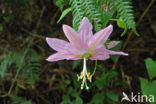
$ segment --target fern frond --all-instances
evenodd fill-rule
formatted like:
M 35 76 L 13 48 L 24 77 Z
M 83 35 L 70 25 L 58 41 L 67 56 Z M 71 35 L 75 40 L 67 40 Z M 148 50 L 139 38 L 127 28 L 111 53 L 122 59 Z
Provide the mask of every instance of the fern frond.
M 71 6 L 73 10 L 72 12 L 73 16 L 73 26 L 77 31 L 79 24 L 80 26 L 80 21 L 83 19 L 84 15 L 84 10 L 83 12 L 82 7 L 81 3 L 82 5 L 82 0 L 70 0 Z
M 5 76 L 5 74 L 8 69 L 9 66 L 10 68 L 10 66 L 13 62 L 13 61 L 10 54 L 6 57 L 5 58 L 1 63 L 0 66 L 0 78 L 4 78 Z
M 94 27 L 96 31 L 100 30 L 102 28 L 101 21 L 101 12 L 97 9 L 95 0 L 70 0 L 71 4 L 72 9 L 73 7 L 73 13 L 72 11 L 73 15 L 73 26 L 76 30 L 77 29 L 80 23 L 83 18 L 83 17 L 87 17 L 89 20 L 95 24 Z
M 101 22 L 102 24 L 101 19 L 101 14 L 102 14 L 99 10 L 96 4 L 95 0 L 84 0 L 82 6 L 83 4 L 83 8 L 85 12 L 85 16 L 88 17 L 92 22 L 93 20 L 93 22 L 95 25 L 95 31 L 99 31 L 102 27 L 102 26 Z
M 40 73 L 40 65 L 41 67 L 40 60 L 41 58 L 40 57 L 35 50 L 30 48 L 30 50 L 29 48 L 25 58 L 23 58 L 24 62 L 22 65 L 21 72 L 21 74 L 27 81 L 28 82 L 32 84 L 33 84 L 38 77 Z M 25 50 L 20 50 L 22 51 L 17 52 L 14 58 L 16 66 L 19 66 L 20 62 Z
M 128 29 L 132 29 L 136 27 L 135 25 L 134 16 L 132 8 L 133 8 L 132 3 L 131 1 L 117 0 L 115 1 L 117 2 L 112 2 L 117 11 L 118 15 L 122 18 L 128 28 Z

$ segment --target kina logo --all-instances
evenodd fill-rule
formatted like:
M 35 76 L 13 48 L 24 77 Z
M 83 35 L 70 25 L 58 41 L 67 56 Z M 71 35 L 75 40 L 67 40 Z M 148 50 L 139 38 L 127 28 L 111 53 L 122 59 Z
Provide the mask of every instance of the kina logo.
M 133 94 L 135 93 L 131 92 L 131 96 L 129 98 L 128 96 L 125 92 L 121 93 L 123 94 L 123 96 L 121 100 L 121 102 L 125 101 L 132 102 L 155 102 L 154 95 L 140 95 L 142 94 L 138 92 L 138 94 Z

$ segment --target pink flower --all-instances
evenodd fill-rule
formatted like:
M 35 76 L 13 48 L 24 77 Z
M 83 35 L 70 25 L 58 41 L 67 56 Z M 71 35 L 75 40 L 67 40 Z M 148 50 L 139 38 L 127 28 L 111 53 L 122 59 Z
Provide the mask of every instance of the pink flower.
M 112 32 L 113 30 L 113 26 L 111 25 L 101 30 L 93 35 L 92 28 L 93 30 L 93 26 L 92 25 L 86 17 L 84 17 L 80 24 L 78 31 L 77 33 L 72 27 L 71 27 L 67 25 L 63 25 L 63 30 L 69 42 L 60 39 L 54 38 L 46 38 L 47 43 L 48 43 L 51 48 L 57 51 L 58 52 L 50 56 L 46 59 L 47 61 L 52 62 L 66 59 L 67 60 L 75 60 L 84 59 L 84 67 L 81 76 L 79 76 L 79 80 L 83 78 L 83 83 L 87 82 L 86 81 L 86 78 L 83 77 L 87 76 L 88 76 L 88 74 L 86 68 L 86 59 L 95 60 L 105 60 L 109 58 L 111 54 L 112 55 L 123 55 L 127 56 L 129 54 L 122 52 L 118 52 L 110 50 L 108 50 L 116 46 L 119 42 L 117 41 L 113 41 L 108 44 L 108 46 L 105 46 L 104 44 Z

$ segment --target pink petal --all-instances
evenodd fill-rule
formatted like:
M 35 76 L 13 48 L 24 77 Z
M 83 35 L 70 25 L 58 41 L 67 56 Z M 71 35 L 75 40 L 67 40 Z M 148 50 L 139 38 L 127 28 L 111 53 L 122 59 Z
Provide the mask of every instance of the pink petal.
M 109 54 L 105 48 L 98 48 L 100 49 L 96 49 L 94 52 L 94 56 L 93 56 L 89 59 L 94 60 L 105 60 L 110 58 L 109 55 Z
M 69 60 L 76 60 L 80 59 L 78 56 L 71 54 L 58 52 L 48 57 L 46 60 L 50 62 L 53 62 L 66 59 Z
M 85 17 L 84 17 L 80 24 L 78 31 L 79 35 L 78 35 L 80 40 L 81 46 L 85 47 L 83 48 L 88 48 L 88 43 L 90 39 L 93 35 L 92 28 L 93 30 L 93 27 L 89 20 Z
M 53 49 L 57 51 L 64 52 L 68 49 L 69 43 L 66 41 L 60 39 L 54 38 L 46 38 L 46 40 L 49 46 Z
M 115 51 L 107 50 L 110 55 L 121 55 L 128 56 L 128 53 L 120 52 L 122 51 L 117 52 Z
M 108 38 L 113 30 L 113 26 L 111 25 L 109 25 L 109 26 L 102 30 L 96 33 L 91 39 L 89 43 L 90 50 L 95 50 L 93 49 L 99 48 L 103 46 L 105 42 Z
M 120 43 L 120 41 L 112 41 L 108 44 L 107 48 L 108 46 L 108 49 L 110 49 L 114 47 Z
M 80 46 L 78 38 L 78 34 L 74 29 L 67 25 L 63 25 L 63 30 L 66 36 L 72 45 L 77 48 L 80 49 Z

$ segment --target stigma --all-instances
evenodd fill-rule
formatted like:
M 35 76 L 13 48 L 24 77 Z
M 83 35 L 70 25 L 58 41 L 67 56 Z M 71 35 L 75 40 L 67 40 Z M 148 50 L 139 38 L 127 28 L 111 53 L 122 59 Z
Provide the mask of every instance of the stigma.
M 81 75 L 77 75 L 78 79 L 78 80 L 82 80 L 81 89 L 84 89 L 84 85 L 87 90 L 89 89 L 89 88 L 87 84 L 87 78 L 89 82 L 92 82 L 92 76 L 89 71 L 89 73 L 87 73 L 86 61 L 86 57 L 84 57 L 83 60 L 83 69 L 81 73 L 79 74 Z

